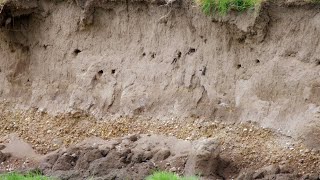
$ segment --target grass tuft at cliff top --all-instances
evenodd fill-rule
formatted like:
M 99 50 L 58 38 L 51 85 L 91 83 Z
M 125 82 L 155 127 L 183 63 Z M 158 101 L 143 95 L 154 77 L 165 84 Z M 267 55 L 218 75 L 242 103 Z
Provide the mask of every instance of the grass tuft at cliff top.
M 195 1 L 202 9 L 202 11 L 208 15 L 216 14 L 217 13 L 221 15 L 225 15 L 232 10 L 242 12 L 242 11 L 251 10 L 259 10 L 260 8 L 261 3 L 267 0 L 195 0 Z M 320 4 L 320 0 L 305 0 L 303 1 L 316 4 Z
M 208 15 L 216 13 L 219 13 L 220 15 L 224 15 L 228 13 L 228 12 L 232 10 L 239 11 L 244 11 L 250 9 L 254 9 L 258 8 L 262 1 L 263 0 L 196 0 L 196 1 L 201 7 L 204 13 L 208 14 Z

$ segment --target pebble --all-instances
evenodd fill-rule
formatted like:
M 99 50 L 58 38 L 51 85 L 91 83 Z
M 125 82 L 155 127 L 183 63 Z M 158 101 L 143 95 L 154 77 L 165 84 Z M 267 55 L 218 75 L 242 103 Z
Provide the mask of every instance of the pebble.
M 171 167 L 169 171 L 174 172 L 178 171 L 177 170 L 177 168 L 176 167 L 172 167 L 172 169 Z

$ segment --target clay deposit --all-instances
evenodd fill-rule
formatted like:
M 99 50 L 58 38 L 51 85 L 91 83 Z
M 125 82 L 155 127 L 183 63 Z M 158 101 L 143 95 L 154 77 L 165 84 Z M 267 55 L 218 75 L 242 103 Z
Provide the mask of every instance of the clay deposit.
M 94 136 L 106 139 L 132 134 L 163 134 L 196 141 L 202 137 L 211 137 L 223 140 L 223 147 L 233 149 L 227 153 L 236 153 L 244 151 L 243 155 L 230 177 L 236 177 L 243 168 L 261 168 L 266 165 L 282 163 L 292 165 L 297 173 L 303 174 L 319 172 L 319 159 L 318 155 L 320 128 L 320 46 L 319 42 L 320 26 L 320 6 L 302 1 L 281 0 L 263 3 L 259 11 L 233 12 L 225 16 L 206 16 L 193 1 L 177 0 L 167 6 L 165 0 L 81 0 L 69 1 L 47 0 L 7 0 L 0 8 L 0 102 L 1 106 L 0 119 L 4 128 L 0 131 L 4 144 L 10 133 L 15 133 L 25 141 L 31 144 L 34 151 L 41 154 L 79 143 L 86 138 Z M 250 131 L 244 124 L 259 130 L 249 135 L 239 136 Z M 92 174 L 79 172 L 76 177 L 87 177 Z M 260 159 L 254 164 L 244 165 L 254 159 Z M 230 176 L 218 174 L 211 175 L 226 178 Z M 136 145 L 129 144 L 131 151 Z M 257 143 L 266 149 L 258 148 Z M 235 140 L 244 137 L 248 139 Z M 240 147 L 246 141 L 246 146 Z M 8 157 L 0 154 L 4 159 Z

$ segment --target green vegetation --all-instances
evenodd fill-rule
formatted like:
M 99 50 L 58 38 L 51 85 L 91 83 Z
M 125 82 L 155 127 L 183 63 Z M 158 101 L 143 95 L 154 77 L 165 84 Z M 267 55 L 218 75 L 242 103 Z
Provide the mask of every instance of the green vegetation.
M 231 10 L 240 11 L 244 11 L 250 9 L 254 9 L 260 6 L 262 0 L 197 0 L 196 2 L 199 4 L 204 12 L 209 15 L 210 14 L 218 12 L 219 14 L 224 15 L 230 11 Z
M 5 0 L 0 0 L 0 5 L 5 3 L 7 1 Z
M 242 12 L 240 11 L 253 10 L 259 10 L 260 8 L 261 3 L 266 0 L 195 0 L 196 3 L 202 8 L 203 12 L 209 15 L 217 13 L 221 15 L 225 15 L 230 11 L 232 10 Z M 319 4 L 320 0 L 305 0 L 306 2 Z
M 170 172 L 166 172 L 158 171 L 160 172 L 156 172 L 146 178 L 146 180 L 198 180 L 198 178 L 196 177 L 181 177 L 176 174 Z
M 0 175 L 0 179 L 3 180 L 53 180 L 52 178 L 46 177 L 36 173 L 30 173 L 23 175 L 24 174 L 14 173 L 6 173 L 8 174 L 4 174 Z

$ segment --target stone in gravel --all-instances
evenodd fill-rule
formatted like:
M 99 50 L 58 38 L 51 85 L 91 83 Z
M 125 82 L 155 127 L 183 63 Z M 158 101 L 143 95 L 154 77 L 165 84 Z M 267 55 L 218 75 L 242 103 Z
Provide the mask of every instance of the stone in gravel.
M 154 160 L 157 161 L 162 161 L 168 158 L 171 154 L 170 150 L 166 148 L 162 148 L 164 149 L 160 149 L 153 157 Z
M 6 146 L 2 144 L 0 144 L 0 150 L 2 150 L 6 148 Z
M 204 176 L 215 176 L 216 174 L 219 161 L 219 155 L 218 144 L 216 140 L 212 138 L 211 139 L 207 139 L 196 141 L 189 155 L 188 159 L 186 163 L 185 170 L 186 174 L 189 175 L 200 174 Z
M 173 167 L 168 170 L 171 172 L 176 172 L 177 170 L 177 168 L 175 167 Z
M 53 146 L 58 147 L 62 146 L 63 144 L 63 140 L 60 138 L 57 138 L 53 139 L 51 143 L 52 143 Z

